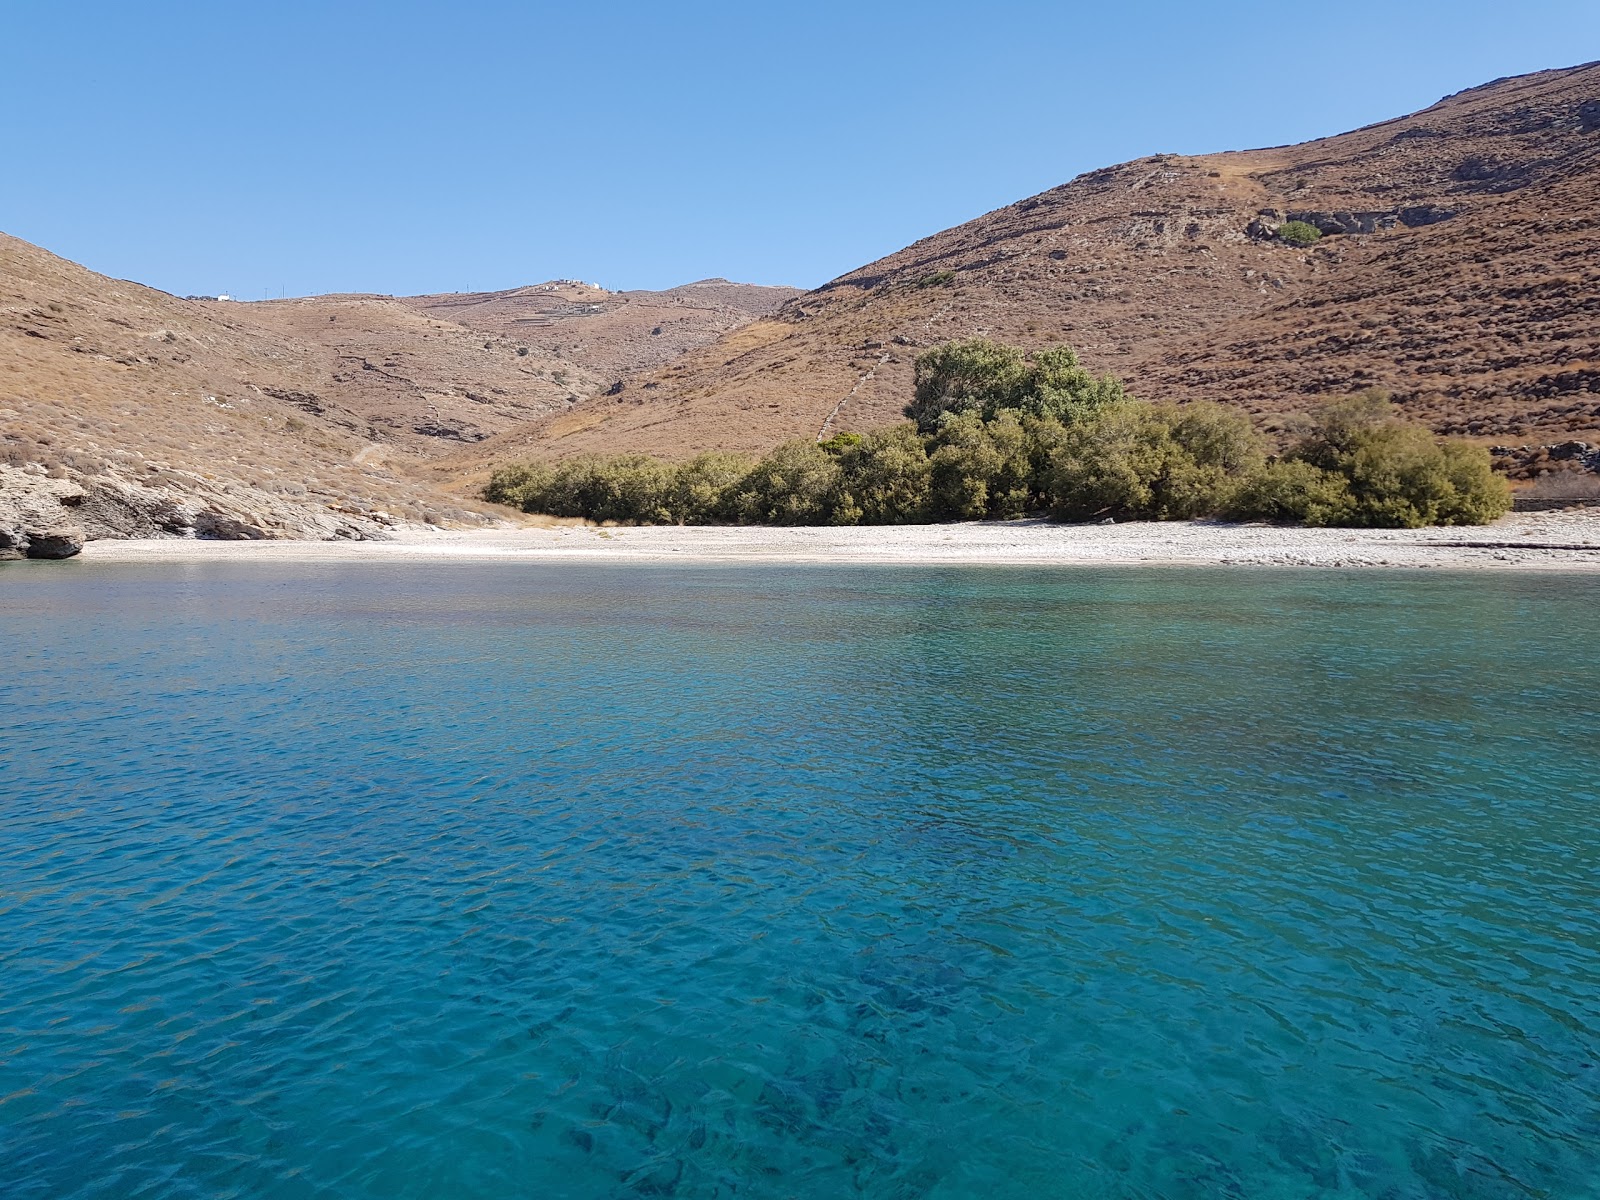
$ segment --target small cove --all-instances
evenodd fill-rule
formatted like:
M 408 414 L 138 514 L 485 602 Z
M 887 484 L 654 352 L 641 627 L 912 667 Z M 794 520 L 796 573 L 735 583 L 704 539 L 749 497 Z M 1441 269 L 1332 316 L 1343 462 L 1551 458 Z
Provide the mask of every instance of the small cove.
M 1600 576 L 1313 571 L 464 564 L 19 564 L 0 577 L 0 696 L 8 747 L 0 810 L 0 1176 L 7 1197 L 206 1196 L 1395 1197 L 1593 1196 L 1600 1162 L 1600 719 L 1591 664 L 1600 633 Z

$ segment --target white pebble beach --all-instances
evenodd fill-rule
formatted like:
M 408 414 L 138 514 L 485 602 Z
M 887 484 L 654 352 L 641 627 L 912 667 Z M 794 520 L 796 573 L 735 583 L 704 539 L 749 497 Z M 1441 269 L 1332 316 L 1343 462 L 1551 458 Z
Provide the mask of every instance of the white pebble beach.
M 1104 525 L 1064 525 L 1043 520 L 870 527 L 598 527 L 573 524 L 473 530 L 406 530 L 384 541 L 305 541 L 99 540 L 87 544 L 80 559 L 90 563 L 161 562 L 372 562 L 476 560 L 621 563 L 673 562 L 954 565 L 1169 566 L 1272 566 L 1362 568 L 1509 569 L 1600 571 L 1600 509 L 1510 515 L 1489 526 L 1391 530 L 1313 529 L 1197 522 L 1139 522 Z

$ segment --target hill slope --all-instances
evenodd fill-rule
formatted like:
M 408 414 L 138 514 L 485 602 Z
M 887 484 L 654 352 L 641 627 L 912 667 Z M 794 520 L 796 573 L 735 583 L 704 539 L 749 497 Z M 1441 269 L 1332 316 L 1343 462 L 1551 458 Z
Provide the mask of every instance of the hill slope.
M 794 293 L 711 281 L 666 293 L 625 293 L 601 306 L 613 319 L 583 340 L 566 335 L 563 358 L 518 327 L 516 297 L 451 297 L 451 305 L 354 295 L 252 303 L 188 300 L 98 274 L 0 233 L 0 515 L 47 510 L 98 537 L 198 533 L 210 536 L 376 537 L 400 522 L 477 522 L 494 516 L 429 465 L 443 456 L 544 415 L 566 411 L 582 394 L 610 385 L 630 343 L 643 339 L 652 351 L 637 360 L 656 365 L 696 336 L 701 343 Z M 649 329 L 677 319 L 675 337 L 655 338 Z M 430 315 L 466 305 L 472 314 Z
M 801 294 L 798 289 L 740 284 L 713 278 L 662 291 L 611 292 L 590 284 L 560 281 L 492 293 L 434 295 L 404 298 L 400 302 L 428 315 L 512 339 L 541 357 L 568 360 L 609 384 L 626 373 L 654 369 L 757 318 L 773 315 L 784 302 Z
M 911 389 L 911 362 L 921 346 L 981 334 L 1030 346 L 1071 343 L 1091 368 L 1124 376 L 1137 393 L 1153 399 L 1215 398 L 1259 413 L 1266 427 L 1317 398 L 1379 383 L 1437 428 L 1495 438 L 1558 436 L 1599 428 L 1600 312 L 1596 306 L 1596 166 L 1600 159 L 1600 63 L 1503 80 L 1458 94 L 1412 116 L 1297 146 L 1195 157 L 1158 156 L 1108 168 L 933 236 L 791 301 L 779 311 L 563 413 L 493 441 L 479 452 L 494 458 L 633 449 L 678 456 L 709 447 L 759 450 L 787 438 L 895 421 Z M 1286 218 L 1308 219 L 1331 235 L 1304 251 L 1271 235 Z

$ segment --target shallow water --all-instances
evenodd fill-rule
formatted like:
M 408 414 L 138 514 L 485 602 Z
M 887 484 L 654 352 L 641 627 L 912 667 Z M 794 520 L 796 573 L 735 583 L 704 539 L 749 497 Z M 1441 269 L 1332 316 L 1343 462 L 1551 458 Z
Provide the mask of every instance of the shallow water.
M 574 567 L 513 565 L 99 567 L 11 564 L 0 571 L 0 1192 L 9 1200 L 51 1197 L 1277 1197 L 1600 1197 L 1600 708 L 1595 699 L 1600 577 L 1247 571 Z

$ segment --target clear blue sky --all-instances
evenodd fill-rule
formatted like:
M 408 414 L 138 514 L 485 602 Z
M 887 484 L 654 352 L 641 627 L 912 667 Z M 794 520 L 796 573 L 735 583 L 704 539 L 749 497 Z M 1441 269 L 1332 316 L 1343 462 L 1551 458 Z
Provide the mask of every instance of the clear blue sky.
M 245 0 L 181 3 L 0 0 L 0 228 L 104 272 L 180 292 L 479 291 L 569 275 L 621 287 L 660 287 L 708 276 L 810 287 L 919 238 L 1101 166 L 1156 152 L 1192 153 L 1294 142 L 1389 118 L 1495 77 L 1600 58 L 1600 2 L 1573 0 L 1307 4 L 1047 3 L 567 3 Z

